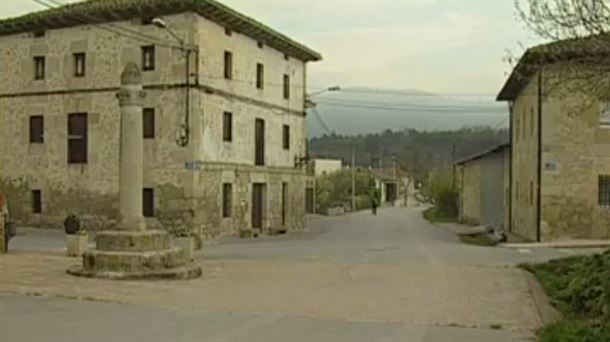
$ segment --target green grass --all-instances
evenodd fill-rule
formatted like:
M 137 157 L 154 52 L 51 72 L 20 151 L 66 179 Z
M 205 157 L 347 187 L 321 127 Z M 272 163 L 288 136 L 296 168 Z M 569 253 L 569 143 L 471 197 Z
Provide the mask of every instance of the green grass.
M 498 243 L 495 240 L 491 239 L 488 235 L 484 234 L 474 234 L 470 235 L 459 235 L 460 240 L 464 243 L 467 244 L 481 246 L 494 246 Z
M 423 216 L 427 221 L 431 223 L 444 222 L 457 222 L 457 218 L 452 216 L 443 215 L 437 212 L 436 207 L 432 207 L 427 209 L 423 212 Z
M 610 341 L 610 250 L 601 254 L 586 256 L 579 256 L 556 260 L 540 264 L 524 264 L 519 266 L 534 274 L 545 289 L 553 305 L 557 307 L 563 314 L 565 318 L 558 322 L 546 326 L 539 331 L 539 341 L 576 342 L 603 341 Z

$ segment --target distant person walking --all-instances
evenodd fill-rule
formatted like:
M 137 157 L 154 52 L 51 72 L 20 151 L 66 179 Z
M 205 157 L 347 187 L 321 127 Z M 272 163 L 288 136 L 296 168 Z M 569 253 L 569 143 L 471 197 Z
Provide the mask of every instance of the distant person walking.
M 373 215 L 377 215 L 377 207 L 379 206 L 378 195 L 376 188 L 375 189 L 374 184 L 370 191 L 371 207 Z

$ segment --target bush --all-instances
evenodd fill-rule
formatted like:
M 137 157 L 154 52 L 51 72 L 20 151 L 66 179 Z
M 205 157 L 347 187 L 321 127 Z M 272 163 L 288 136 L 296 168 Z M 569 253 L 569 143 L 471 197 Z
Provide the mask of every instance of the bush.
M 442 171 L 433 174 L 429 181 L 426 191 L 426 195 L 431 197 L 434 204 L 437 217 L 448 218 L 456 218 L 458 213 L 458 192 L 454 187 L 451 172 L 446 171 Z
M 610 250 L 603 253 L 590 256 L 579 256 L 556 260 L 541 264 L 529 265 L 522 265 L 523 268 L 533 273 L 544 287 L 555 306 L 568 318 L 556 324 L 546 327 L 540 331 L 541 341 L 610 341 Z M 560 339 L 556 336 L 565 336 Z
M 352 170 L 342 170 L 331 174 L 322 176 L 316 178 L 316 201 L 317 207 L 322 210 L 334 206 L 338 203 L 344 203 L 351 208 L 352 194 Z M 371 204 L 370 190 L 374 185 L 374 175 L 367 170 L 358 170 L 355 174 L 356 206 L 356 210 L 358 210 L 370 208 Z

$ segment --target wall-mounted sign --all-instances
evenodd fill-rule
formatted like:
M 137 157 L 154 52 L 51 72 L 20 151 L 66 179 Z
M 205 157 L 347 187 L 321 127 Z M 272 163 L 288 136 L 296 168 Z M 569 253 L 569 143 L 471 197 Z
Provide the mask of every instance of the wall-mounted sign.
M 552 160 L 550 161 L 545 162 L 545 168 L 544 166 L 545 171 L 556 171 L 557 169 L 557 162 Z
M 203 163 L 202 161 L 187 161 L 189 162 L 185 162 L 185 169 L 187 170 L 194 171 L 201 170 Z

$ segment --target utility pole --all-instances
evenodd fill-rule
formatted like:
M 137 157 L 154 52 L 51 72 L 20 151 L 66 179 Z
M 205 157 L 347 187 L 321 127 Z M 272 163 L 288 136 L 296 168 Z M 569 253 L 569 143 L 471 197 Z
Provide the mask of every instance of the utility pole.
M 352 160 L 351 164 L 352 170 L 352 211 L 356 211 L 356 207 L 355 188 L 355 148 L 353 140 L 352 142 Z
M 455 159 L 456 149 L 456 145 L 457 144 L 453 143 L 452 148 L 452 156 L 451 160 L 452 166 L 452 189 L 455 189 L 456 187 L 456 172 Z
M 380 145 L 379 152 L 379 185 L 380 191 L 381 193 L 382 183 L 382 162 L 383 154 L 381 146 Z

